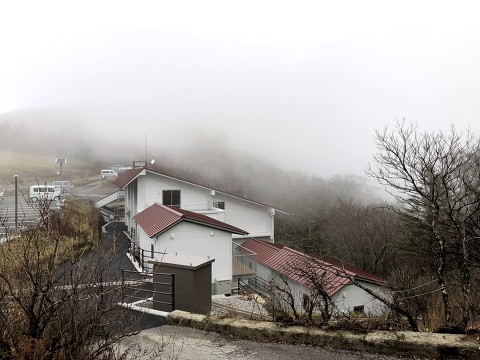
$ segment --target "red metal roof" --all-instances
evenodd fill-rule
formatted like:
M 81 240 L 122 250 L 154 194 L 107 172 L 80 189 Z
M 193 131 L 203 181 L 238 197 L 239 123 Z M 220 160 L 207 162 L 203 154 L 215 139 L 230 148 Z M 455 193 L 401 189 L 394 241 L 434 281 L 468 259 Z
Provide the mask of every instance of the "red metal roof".
M 252 238 L 250 238 L 241 244 L 241 246 L 255 253 L 256 253 L 256 257 L 257 261 L 263 264 L 281 250 L 281 248 L 265 241 L 260 240 Z
M 144 169 L 145 168 L 134 168 L 126 171 L 122 174 L 113 182 L 115 186 L 116 186 L 120 189 L 122 189 L 137 177 Z
M 137 214 L 133 218 L 147 234 L 151 238 L 164 232 L 181 221 L 187 221 L 237 234 L 246 235 L 248 232 L 207 216 L 178 208 L 173 208 L 156 203 Z
M 162 176 L 189 184 L 205 188 L 205 189 L 214 190 L 220 193 L 233 197 L 255 204 L 267 207 L 274 208 L 269 205 L 261 203 L 251 200 L 232 194 L 222 191 L 203 185 L 176 177 L 164 174 L 155 169 L 147 167 L 140 168 L 136 168 L 128 170 L 117 178 L 113 183 L 120 189 L 122 189 L 130 183 L 144 170 L 151 173 Z M 288 214 L 286 211 L 278 209 L 274 209 L 286 214 Z
M 312 287 L 313 283 L 308 276 L 313 276 L 318 281 L 322 283 L 325 289 L 330 296 L 334 295 L 338 291 L 345 285 L 351 281 L 343 274 L 343 270 L 323 261 L 287 247 L 285 247 L 267 261 L 265 265 L 271 268 L 281 274 L 286 276 L 292 280 L 307 287 Z M 355 274 L 347 272 L 353 278 Z
M 335 266 L 348 271 L 355 274 L 355 277 L 365 280 L 380 283 L 387 283 L 386 279 L 380 276 L 373 274 L 351 265 L 345 263 L 340 260 L 325 256 L 320 257 L 322 260 Z
M 253 238 L 249 238 L 241 245 L 245 248 L 256 253 L 258 262 L 269 267 L 294 281 L 307 287 L 311 287 L 312 283 L 307 274 L 312 275 L 318 280 L 321 279 L 329 295 L 333 295 L 351 281 L 345 273 L 352 277 L 378 283 L 386 283 L 385 279 L 349 265 L 343 263 L 339 260 L 327 257 L 317 258 L 292 249 L 285 246 L 280 248 L 272 244 Z

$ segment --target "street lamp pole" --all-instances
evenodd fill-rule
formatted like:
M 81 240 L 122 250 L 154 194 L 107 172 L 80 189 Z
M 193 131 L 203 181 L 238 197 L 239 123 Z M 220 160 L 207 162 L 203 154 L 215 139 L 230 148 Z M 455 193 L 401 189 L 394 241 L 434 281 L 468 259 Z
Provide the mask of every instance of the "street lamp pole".
M 67 159 L 65 158 L 56 158 L 55 163 L 60 165 L 60 171 L 56 174 L 60 175 L 60 191 L 59 200 L 61 201 L 63 197 L 63 175 L 62 177 L 63 164 L 65 164 L 67 163 Z
M 15 182 L 15 192 L 14 190 L 15 196 L 15 232 L 17 235 L 18 231 L 18 176 L 16 175 L 14 176 Z

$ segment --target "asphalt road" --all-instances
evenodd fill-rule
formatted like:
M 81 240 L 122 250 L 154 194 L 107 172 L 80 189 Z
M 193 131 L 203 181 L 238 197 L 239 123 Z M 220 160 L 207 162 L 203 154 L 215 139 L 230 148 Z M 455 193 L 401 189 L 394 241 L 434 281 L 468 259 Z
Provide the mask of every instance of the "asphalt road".
M 99 199 L 113 192 L 116 189 L 111 186 L 105 186 L 111 181 L 99 179 L 97 180 L 81 186 L 73 187 L 64 193 L 67 197 L 90 198 L 94 200 Z M 15 204 L 15 198 L 13 189 L 5 190 L 5 196 L 4 200 L 0 201 L 0 210 L 3 210 L 7 208 L 14 208 Z M 18 198 L 19 204 L 25 204 L 28 196 L 25 189 L 18 192 Z
M 319 347 L 300 344 L 262 343 L 238 339 L 212 332 L 207 332 L 190 328 L 166 325 L 145 330 L 136 335 L 126 338 L 121 342 L 119 348 L 121 352 L 130 349 L 131 357 L 139 360 L 148 359 L 208 360 L 213 359 L 228 360 L 232 359 L 239 360 L 261 360 L 265 359 L 286 360 L 298 359 L 313 360 L 358 360 L 362 359 L 377 360 L 396 360 L 401 358 L 395 357 L 358 352 L 326 349 Z
M 115 189 L 108 180 L 103 180 L 99 179 L 90 183 L 80 186 L 72 188 L 65 192 L 65 198 L 90 199 L 96 201 L 113 192 Z M 4 200 L 0 201 L 0 219 L 3 229 L 0 228 L 0 237 L 5 231 L 5 227 L 11 230 L 15 228 L 15 199 L 14 190 L 11 189 L 5 192 Z M 27 202 L 28 195 L 24 190 L 18 192 L 18 206 L 17 210 L 18 216 L 18 223 L 26 225 L 38 218 L 39 210 L 36 204 Z

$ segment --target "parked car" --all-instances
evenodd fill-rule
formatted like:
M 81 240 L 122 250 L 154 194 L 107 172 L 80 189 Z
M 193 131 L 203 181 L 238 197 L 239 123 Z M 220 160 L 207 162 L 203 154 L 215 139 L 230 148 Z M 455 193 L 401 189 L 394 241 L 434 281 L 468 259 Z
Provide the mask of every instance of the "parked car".
M 33 201 L 46 200 L 59 200 L 60 198 L 60 190 L 57 191 L 53 186 L 43 185 L 34 185 L 29 187 L 29 200 Z
M 4 194 L 5 190 L 1 187 L 0 188 L 0 201 L 4 200 Z
M 70 193 L 73 186 L 70 182 L 71 181 L 67 181 L 63 180 L 65 181 L 53 181 L 52 186 L 59 192 L 60 192 L 62 188 L 62 195 L 66 193 Z
M 118 173 L 116 171 L 109 169 L 103 169 L 105 170 L 101 170 L 101 178 L 104 179 L 114 178 L 118 176 Z

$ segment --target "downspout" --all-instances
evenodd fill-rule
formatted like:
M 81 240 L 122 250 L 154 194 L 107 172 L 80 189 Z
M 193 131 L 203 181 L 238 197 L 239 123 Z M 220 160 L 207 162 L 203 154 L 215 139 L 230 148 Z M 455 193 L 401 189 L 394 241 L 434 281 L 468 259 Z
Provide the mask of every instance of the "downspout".
M 275 209 L 271 208 L 269 212 L 269 213 L 271 217 L 271 234 L 270 238 L 273 244 L 275 242 L 274 237 L 274 232 L 275 228 L 274 225 Z

